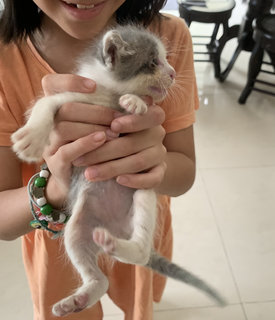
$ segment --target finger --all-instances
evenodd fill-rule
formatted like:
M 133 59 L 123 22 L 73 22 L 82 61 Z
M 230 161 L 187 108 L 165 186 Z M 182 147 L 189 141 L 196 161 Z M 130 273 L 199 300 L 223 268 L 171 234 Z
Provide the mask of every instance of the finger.
M 69 121 L 87 123 L 98 124 L 103 125 L 107 125 L 109 126 L 114 118 L 115 111 L 111 108 L 100 106 L 81 103 L 71 102 L 72 103 L 67 103 L 61 106 L 56 115 L 55 120 L 58 121 Z
M 112 131 L 122 133 L 137 132 L 149 128 L 160 125 L 164 122 L 165 118 L 165 114 L 163 110 L 158 106 L 154 105 L 154 106 L 149 107 L 147 112 L 142 115 L 136 114 L 119 116 L 112 121 L 111 126 Z
M 58 162 L 61 167 L 63 166 L 65 167 L 72 163 L 74 160 L 82 155 L 95 149 L 102 145 L 106 140 L 106 136 L 104 132 L 96 132 L 92 134 L 81 138 L 73 142 L 64 145 L 59 148 L 55 154 L 56 159 L 58 158 Z
M 48 74 L 42 78 L 42 87 L 45 95 L 52 95 L 58 93 L 67 91 L 74 92 L 83 92 L 81 93 L 95 92 L 96 84 L 93 80 L 76 75 L 70 74 Z
M 101 148 L 83 156 L 75 161 L 74 162 L 74 166 L 88 166 L 99 163 L 106 162 L 111 160 L 120 158 L 132 155 L 142 151 L 155 145 L 160 143 L 162 137 L 158 127 L 153 128 L 145 131 L 134 133 L 120 137 L 109 142 L 102 146 Z
M 128 174 L 141 172 L 149 169 L 156 166 L 165 158 L 166 150 L 164 146 L 155 147 L 149 148 L 131 156 L 111 161 L 101 164 L 93 166 L 88 167 L 85 171 L 85 176 L 88 180 L 95 181 L 105 180 L 113 178 L 126 173 Z
M 107 127 L 96 125 L 91 125 L 78 123 L 62 122 L 56 126 L 55 130 L 51 132 L 50 139 L 50 143 L 47 147 L 49 154 L 53 154 L 63 145 L 67 144 L 96 132 L 100 131 L 104 132 L 106 136 L 106 140 L 110 141 L 118 137 L 118 134 L 113 132 Z
M 116 180 L 119 184 L 132 188 L 139 189 L 153 189 L 159 186 L 163 179 L 165 174 L 166 168 L 167 166 L 165 162 L 162 163 L 152 168 L 149 172 L 136 174 L 130 174 L 118 176 Z

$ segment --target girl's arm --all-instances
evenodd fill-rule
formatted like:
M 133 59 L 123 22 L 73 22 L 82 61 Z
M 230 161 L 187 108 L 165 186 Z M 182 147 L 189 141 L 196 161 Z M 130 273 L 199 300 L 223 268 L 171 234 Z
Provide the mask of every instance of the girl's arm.
M 194 141 L 193 130 L 193 126 L 189 127 L 176 132 L 167 134 L 165 138 L 163 143 L 167 150 L 166 158 L 165 160 L 167 167 L 163 181 L 157 189 L 158 193 L 167 194 L 171 196 L 178 196 L 188 191 L 194 183 L 196 166 L 195 154 Z
M 1 205 L 0 216 L 0 240 L 12 240 L 33 230 L 29 224 L 33 218 L 30 209 L 27 187 L 22 187 L 21 178 L 21 165 L 15 154 L 13 152 L 10 147 L 0 147 L 0 201 Z M 81 138 L 67 145 L 69 151 L 66 154 L 66 163 L 69 168 L 73 160 L 82 155 L 93 150 L 101 145 L 106 141 L 106 135 L 101 133 L 99 139 L 98 138 L 97 131 L 87 137 Z M 66 188 L 61 188 L 57 177 L 53 173 L 47 185 L 46 192 L 47 197 L 50 203 L 57 207 L 61 206 L 66 197 Z M 56 157 L 59 164 L 65 159 L 63 154 Z M 66 179 L 64 168 L 60 168 L 59 176 L 63 173 Z M 89 140 L 89 144 L 85 139 Z
M 30 232 L 33 229 L 29 226 L 29 222 L 33 219 L 29 208 L 29 204 L 26 187 L 22 187 L 21 180 L 20 163 L 9 147 L 0 147 L 0 201 L 1 205 L 0 216 L 0 240 L 13 240 L 23 234 Z

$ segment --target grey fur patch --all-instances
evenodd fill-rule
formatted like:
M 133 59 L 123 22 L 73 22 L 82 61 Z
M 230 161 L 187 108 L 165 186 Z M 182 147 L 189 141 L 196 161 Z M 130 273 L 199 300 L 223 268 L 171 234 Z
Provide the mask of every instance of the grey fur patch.
M 137 27 L 132 26 L 127 28 L 119 27 L 115 29 L 120 35 L 123 40 L 127 45 L 127 49 L 129 52 L 129 54 L 120 54 L 120 50 L 116 50 L 116 55 L 113 67 L 113 73 L 115 77 L 119 80 L 127 80 L 132 78 L 138 74 L 151 74 L 155 72 L 156 66 L 154 62 L 158 60 L 159 51 L 158 48 L 158 44 L 153 36 L 149 33 Z M 101 43 L 101 51 L 103 49 Z

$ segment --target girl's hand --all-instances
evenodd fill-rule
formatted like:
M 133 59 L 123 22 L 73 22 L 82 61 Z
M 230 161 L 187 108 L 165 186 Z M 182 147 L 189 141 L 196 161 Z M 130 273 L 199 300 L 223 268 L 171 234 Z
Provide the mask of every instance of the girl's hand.
M 116 177 L 118 183 L 133 188 L 156 188 L 161 182 L 164 176 L 166 169 L 165 159 L 166 155 L 166 150 L 162 142 L 165 135 L 165 131 L 161 125 L 165 118 L 163 110 L 158 106 L 150 106 L 146 114 L 142 115 L 124 115 L 114 119 L 111 123 L 111 128 L 113 132 L 122 133 L 128 133 L 111 141 L 106 142 L 102 147 L 90 152 L 74 161 L 73 164 L 77 166 L 87 166 L 85 173 L 87 179 L 93 181 L 105 180 Z
M 164 112 L 159 106 L 150 106 L 146 115 L 122 115 L 109 108 L 84 104 L 76 103 L 69 103 L 61 107 L 55 119 L 56 123 L 55 129 L 51 135 L 50 144 L 45 151 L 44 158 L 48 165 L 52 175 L 47 188 L 49 202 L 60 206 L 67 195 L 70 180 L 72 163 L 81 166 L 87 166 L 85 174 L 89 181 L 104 180 L 117 177 L 118 183 L 135 188 L 153 188 L 158 186 L 163 179 L 166 168 L 165 162 L 166 150 L 162 143 L 165 133 L 161 125 L 164 120 Z M 46 76 L 43 80 L 43 87 L 47 95 L 53 94 L 64 91 L 93 92 L 96 85 L 90 80 L 74 75 L 62 75 L 54 74 Z M 94 132 L 104 131 L 105 135 L 100 140 L 91 142 Z M 127 134 L 117 139 L 113 139 L 122 133 Z
M 71 92 L 90 93 L 94 92 L 96 87 L 96 83 L 92 80 L 79 76 L 71 74 L 49 74 L 44 76 L 42 80 L 42 86 L 45 96 L 51 95 L 67 91 Z
M 72 162 L 83 155 L 92 151 L 104 144 L 107 139 L 111 139 L 119 135 L 110 130 L 111 123 L 114 118 L 114 111 L 109 108 L 79 103 L 67 103 L 60 108 L 55 118 L 55 127 L 50 136 L 50 143 L 45 150 L 43 156 L 52 174 L 47 185 L 47 196 L 50 203 L 57 207 L 61 207 L 68 193 L 72 167 Z M 66 91 L 91 92 L 95 91 L 95 83 L 90 80 L 74 75 L 63 75 L 53 74 L 45 77 L 42 82 L 43 87 L 46 95 L 54 94 L 58 92 Z M 91 84 L 90 90 L 85 81 Z

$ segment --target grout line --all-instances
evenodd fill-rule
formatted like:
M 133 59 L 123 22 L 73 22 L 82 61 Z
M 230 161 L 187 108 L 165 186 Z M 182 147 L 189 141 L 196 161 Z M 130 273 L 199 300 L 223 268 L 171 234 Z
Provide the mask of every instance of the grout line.
M 215 305 L 208 305 L 206 306 L 199 306 L 181 307 L 176 307 L 172 309 L 168 308 L 169 309 L 154 310 L 154 313 L 168 312 L 173 311 L 189 310 L 198 309 L 204 309 L 219 308 L 223 308 Z M 228 303 L 224 308 L 227 308 L 229 306 L 241 306 L 241 303 Z
M 266 303 L 274 303 L 275 301 L 275 299 L 269 299 L 271 300 L 267 300 L 253 301 L 243 301 L 243 303 L 247 304 L 251 304 Z
M 243 166 L 227 167 L 228 166 L 220 167 L 202 167 L 198 166 L 197 168 L 203 170 L 227 170 L 244 169 L 260 169 L 271 168 L 275 168 L 275 166 L 273 165 L 257 165 L 253 166 Z
M 205 189 L 206 195 L 208 199 L 212 214 L 215 221 L 217 230 L 220 237 L 221 242 L 228 264 L 231 274 L 236 290 L 245 319 L 248 320 L 248 319 L 241 296 L 237 281 L 234 274 L 232 265 L 229 256 L 222 233 L 220 226 L 218 222 L 217 214 L 216 213 L 209 193 L 202 170 L 200 168 L 200 174 L 203 185 Z
M 227 167 L 203 167 L 197 166 L 197 169 L 200 170 L 239 170 L 256 169 L 270 169 L 274 168 L 275 170 L 275 166 L 273 165 L 261 165 L 257 166 L 249 166 Z M 199 166 L 199 163 L 198 164 Z

